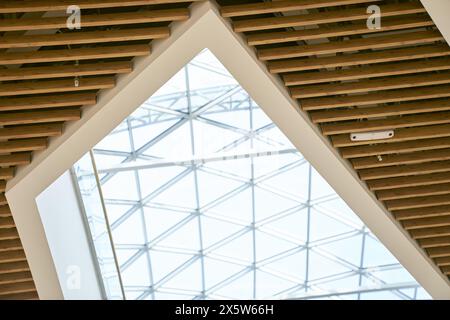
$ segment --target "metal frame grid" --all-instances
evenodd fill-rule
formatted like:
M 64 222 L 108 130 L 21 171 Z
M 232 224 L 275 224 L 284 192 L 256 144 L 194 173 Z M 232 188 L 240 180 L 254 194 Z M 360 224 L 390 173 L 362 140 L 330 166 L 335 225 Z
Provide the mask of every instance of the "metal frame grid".
M 107 137 L 108 142 L 99 144 L 74 167 L 76 173 L 109 299 L 147 299 L 183 298 L 200 299 L 266 299 L 369 299 L 373 298 L 402 299 L 429 298 L 427 294 L 342 201 L 269 119 L 265 119 L 262 111 L 209 51 L 205 50 L 164 86 L 176 85 L 178 90 L 162 90 L 146 102 Z M 152 210 L 183 217 L 156 235 L 148 228 L 164 222 L 148 216 Z M 243 196 L 249 204 L 248 220 L 236 218 L 237 211 L 231 217 L 217 207 L 231 202 L 238 207 Z M 234 228 L 218 241 L 206 243 L 205 238 L 210 231 L 206 222 L 211 220 Z M 177 240 L 180 245 L 166 245 L 165 240 L 178 235 L 189 224 L 197 242 L 194 248 L 183 246 L 183 236 Z M 204 175 L 232 182 L 232 188 L 225 188 L 218 197 L 205 196 L 205 189 L 221 189 L 220 183 L 208 185 Z M 280 227 L 280 221 L 294 217 L 303 219 L 301 237 Z M 193 206 L 179 205 L 172 193 L 172 201 L 161 201 L 161 195 L 178 187 L 180 198 L 185 191 Z M 147 180 L 142 172 L 151 172 L 164 177 L 157 187 L 148 192 Z M 271 182 L 281 176 L 286 185 L 293 185 L 296 180 L 303 180 L 304 190 L 289 190 Z M 250 257 L 244 258 L 220 250 L 234 243 L 234 253 L 248 244 Z M 132 219 L 136 219 L 132 227 L 125 228 L 131 239 L 124 242 L 118 230 Z M 259 240 L 264 237 L 283 244 L 271 254 L 264 254 L 272 244 Z M 261 217 L 261 206 L 280 207 Z M 186 257 L 171 269 L 173 257 Z M 357 259 L 350 259 L 344 254 L 346 247 Z M 171 149 L 171 154 L 160 151 L 161 144 Z M 133 242 L 134 234 L 141 233 L 139 244 Z M 317 236 L 317 230 L 330 230 L 322 236 Z M 368 263 L 369 258 L 381 260 L 379 264 Z M 198 124 L 211 129 L 203 130 L 199 135 Z M 133 189 L 133 197 L 127 198 L 128 189 Z M 294 260 L 300 263 L 300 267 L 288 263 Z M 261 192 L 267 196 L 271 200 L 262 200 Z M 212 261 L 223 268 L 210 267 Z M 224 132 L 225 138 L 221 139 L 217 132 Z M 191 181 L 189 189 L 185 186 L 187 179 Z M 157 135 L 149 129 L 158 128 Z M 338 244 L 339 249 L 329 249 Z M 206 139 L 209 143 L 198 143 Z

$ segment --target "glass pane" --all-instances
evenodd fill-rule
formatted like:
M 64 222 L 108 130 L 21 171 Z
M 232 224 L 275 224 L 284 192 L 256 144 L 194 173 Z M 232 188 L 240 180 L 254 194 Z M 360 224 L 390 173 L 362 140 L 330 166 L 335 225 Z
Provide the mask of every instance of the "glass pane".
M 430 297 L 367 228 L 330 186 L 311 166 L 263 111 L 209 51 L 204 50 L 98 145 L 93 150 L 101 178 L 100 182 L 111 227 L 125 291 L 128 299 L 264 299 L 268 298 L 329 299 L 425 299 Z M 97 202 L 91 203 L 98 187 L 94 181 L 86 180 L 86 173 L 77 170 L 79 182 L 86 189 L 83 197 L 89 217 L 102 212 Z M 92 223 L 94 242 L 106 240 L 97 235 L 97 225 Z M 109 283 L 103 269 L 104 283 Z M 83 167 L 83 158 L 77 166 Z M 104 220 L 100 230 L 105 228 Z

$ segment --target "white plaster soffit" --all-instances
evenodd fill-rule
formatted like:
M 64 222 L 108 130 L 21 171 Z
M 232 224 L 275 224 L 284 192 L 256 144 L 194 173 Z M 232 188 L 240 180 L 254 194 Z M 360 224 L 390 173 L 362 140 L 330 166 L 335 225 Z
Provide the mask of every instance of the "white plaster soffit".
M 41 299 L 63 298 L 57 276 L 35 200 L 38 195 L 120 123 L 203 49 L 209 48 L 249 94 L 299 150 L 400 262 L 435 299 L 450 299 L 450 282 L 403 229 L 382 206 L 357 176 L 347 161 L 342 160 L 337 152 L 310 121 L 308 117 L 291 98 L 281 81 L 269 73 L 240 35 L 234 33 L 228 20 L 223 19 L 215 5 L 209 2 L 193 3 L 191 18 L 187 21 L 174 24 L 170 38 L 154 42 L 151 56 L 136 59 L 134 71 L 130 74 L 119 76 L 116 87 L 101 94 L 96 105 L 86 109 L 81 120 L 68 125 L 63 135 L 51 141 L 49 148 L 34 157 L 32 164 L 19 170 L 15 178 L 8 183 L 6 194 L 21 238 L 39 295 Z

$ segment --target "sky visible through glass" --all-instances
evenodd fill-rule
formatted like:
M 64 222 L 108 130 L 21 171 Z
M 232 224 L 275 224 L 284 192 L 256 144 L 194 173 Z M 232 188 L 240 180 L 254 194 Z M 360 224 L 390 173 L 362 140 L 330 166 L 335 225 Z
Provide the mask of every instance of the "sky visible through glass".
M 304 158 L 214 56 L 206 48 L 77 163 L 75 169 L 107 296 L 112 299 L 153 299 L 428 299 L 428 295 Z

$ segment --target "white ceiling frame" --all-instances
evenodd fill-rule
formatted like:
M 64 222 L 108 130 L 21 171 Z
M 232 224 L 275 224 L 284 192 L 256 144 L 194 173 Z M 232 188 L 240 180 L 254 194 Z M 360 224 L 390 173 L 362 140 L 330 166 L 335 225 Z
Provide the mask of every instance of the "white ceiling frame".
M 174 23 L 171 37 L 165 40 L 154 41 L 151 56 L 136 59 L 133 73 L 120 76 L 116 87 L 100 94 L 97 105 L 85 109 L 81 120 L 68 125 L 63 135 L 52 140 L 48 149 L 34 156 L 32 164 L 18 171 L 16 177 L 8 182 L 6 194 L 30 267 L 40 299 L 64 299 L 43 226 L 35 201 L 36 197 L 145 101 L 204 48 L 208 48 L 221 62 L 305 157 L 327 181 L 398 260 L 435 299 L 450 299 L 450 282 L 422 250 L 360 180 L 348 162 L 343 160 L 337 152 L 290 96 L 280 79 L 268 72 L 266 67 L 257 58 L 254 51 L 248 47 L 244 39 L 233 31 L 228 20 L 223 19 L 215 5 L 209 1 L 193 4 L 189 21 Z

